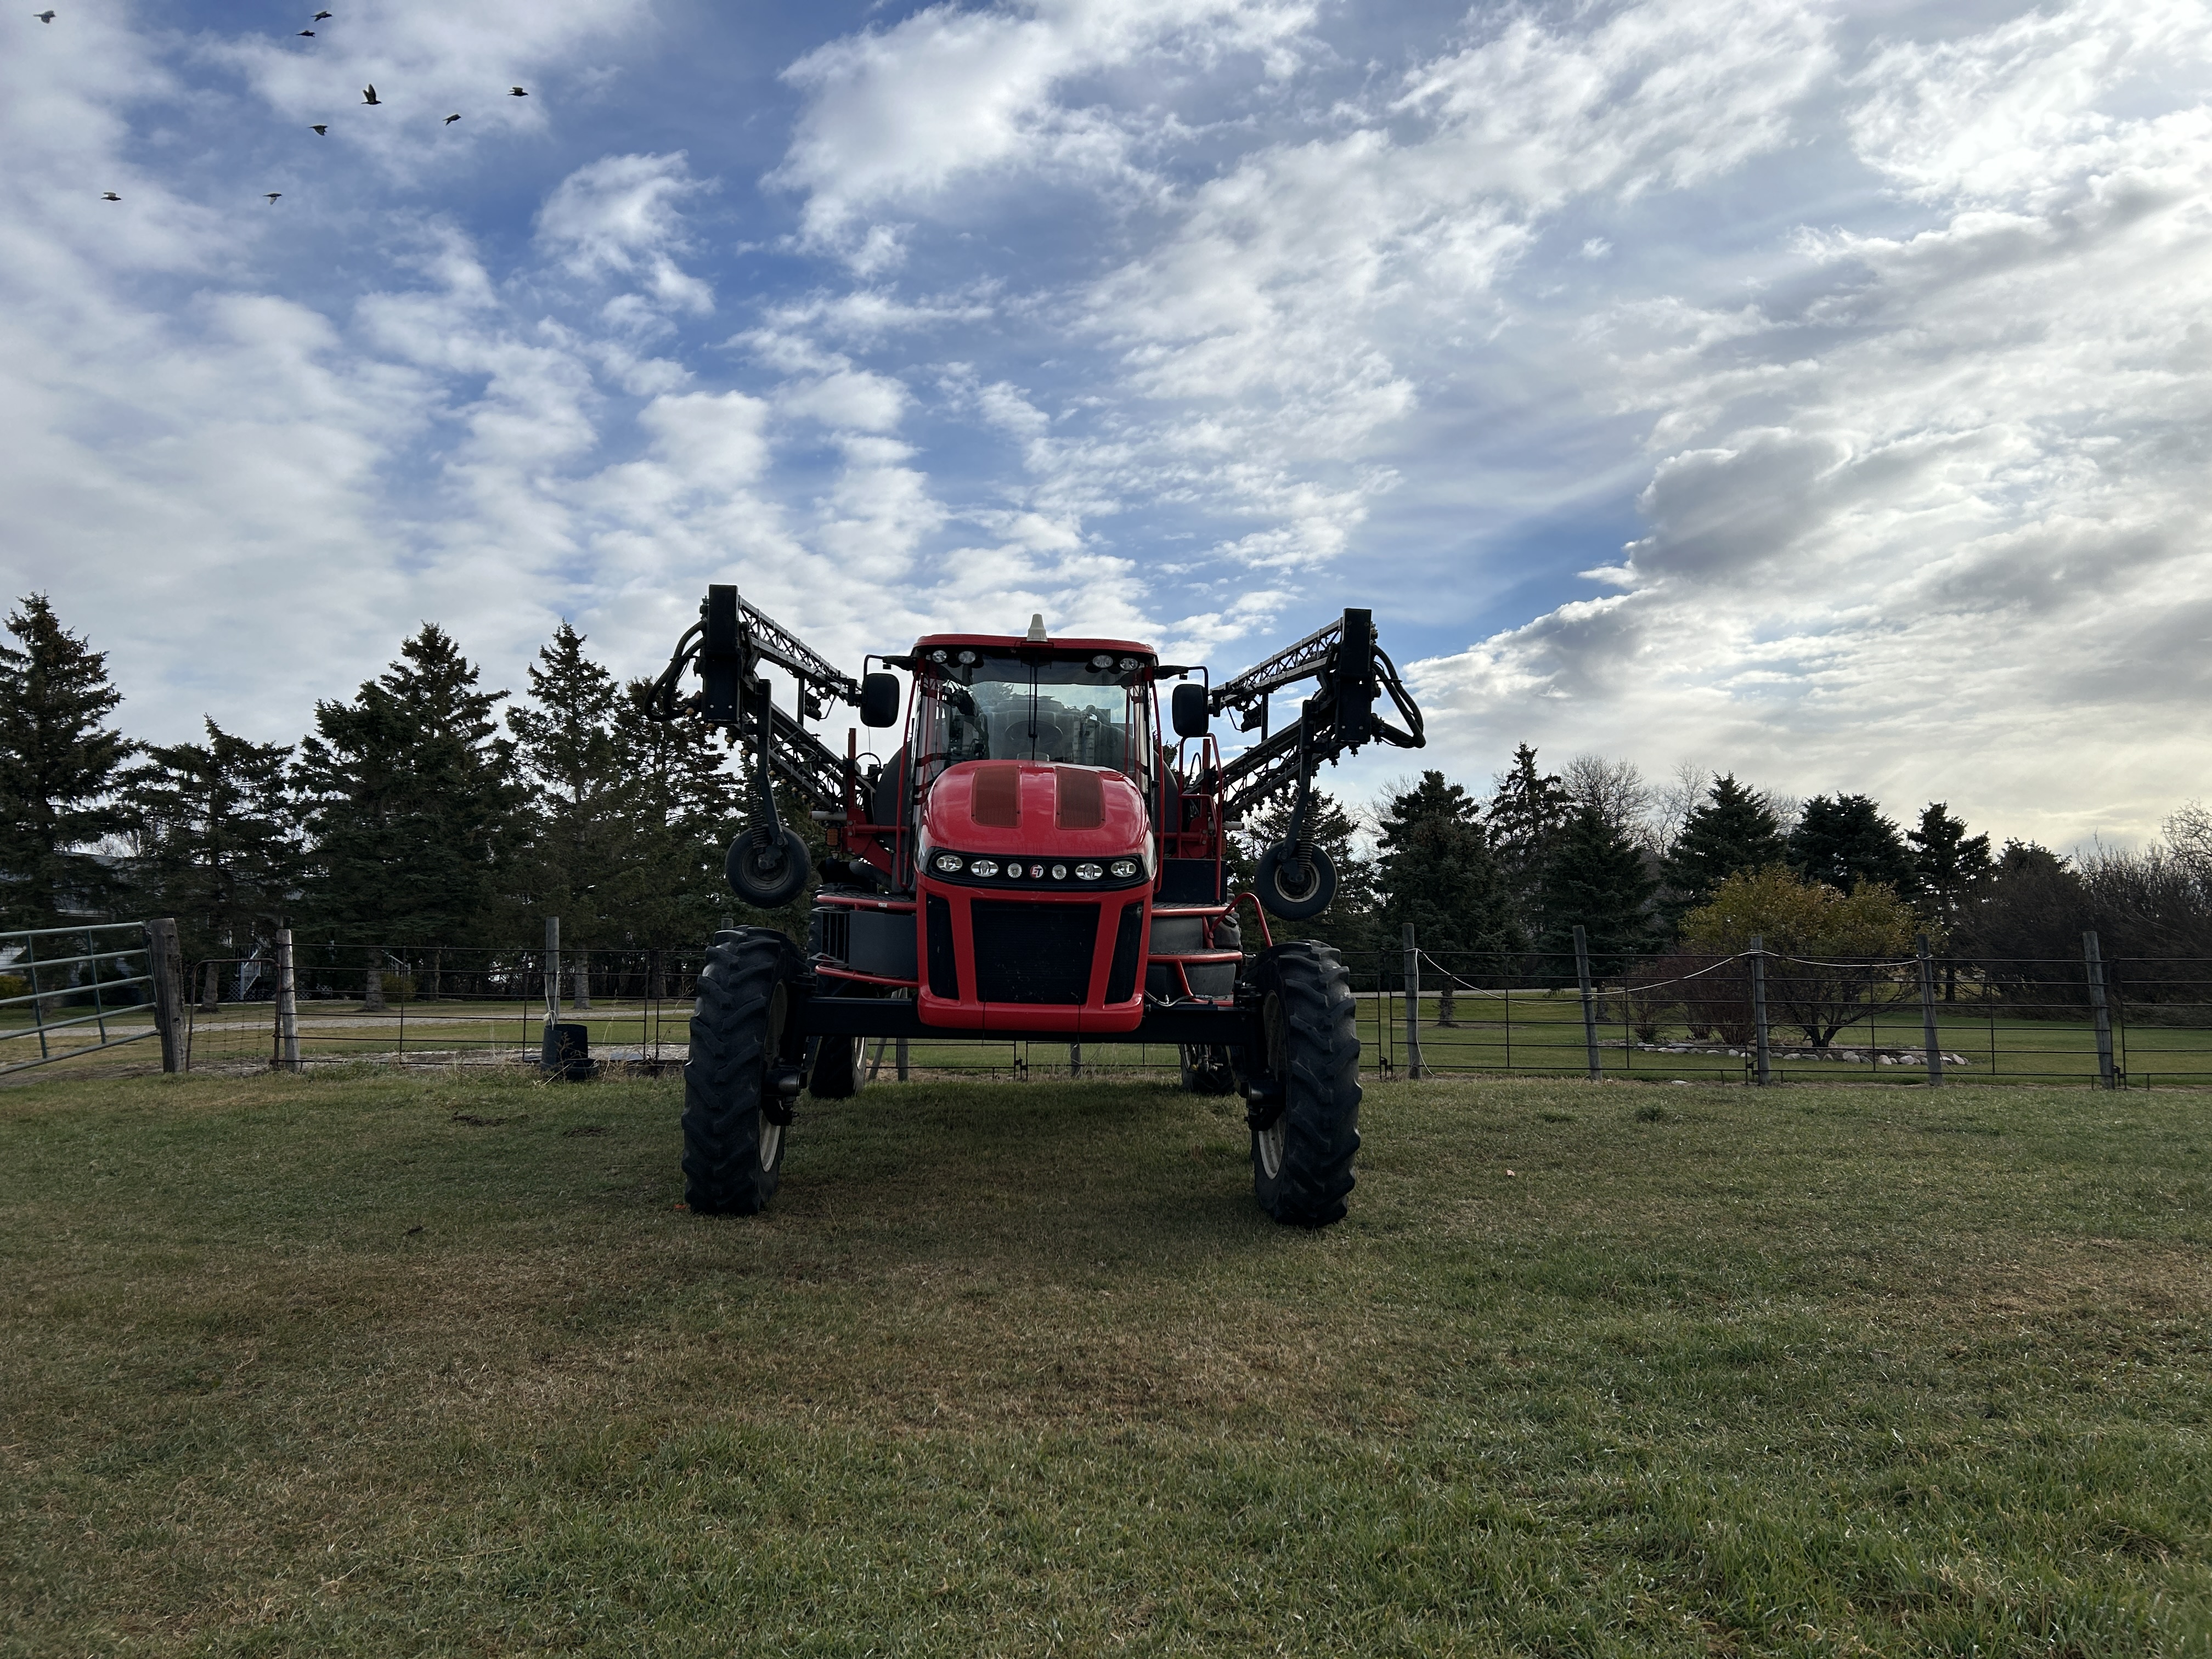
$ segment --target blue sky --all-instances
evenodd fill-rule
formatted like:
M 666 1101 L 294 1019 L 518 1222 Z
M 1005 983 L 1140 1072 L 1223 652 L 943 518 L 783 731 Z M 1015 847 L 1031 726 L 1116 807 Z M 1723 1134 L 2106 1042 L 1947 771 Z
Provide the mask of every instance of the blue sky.
M 734 9 L 642 0 L 391 0 L 286 7 L 55 4 L 0 17 L 0 562 L 112 654 L 134 735 L 181 737 L 200 720 L 287 740 L 433 617 L 507 684 L 562 616 L 623 672 L 652 669 L 709 580 L 727 580 L 847 663 L 933 627 L 1115 630 L 1232 671 L 1349 604 L 1370 604 L 1431 713 L 1432 763 L 1478 784 L 1524 738 L 1557 762 L 1580 752 L 1733 770 L 1784 793 L 1865 789 L 1902 814 L 1940 797 L 2002 835 L 2138 837 L 2204 787 L 2212 287 L 2212 16 L 2203 3 L 1816 6 L 1772 0 L 1477 9 L 1254 0 Z M 1393 755 L 1354 768 L 1353 794 L 1404 768 Z

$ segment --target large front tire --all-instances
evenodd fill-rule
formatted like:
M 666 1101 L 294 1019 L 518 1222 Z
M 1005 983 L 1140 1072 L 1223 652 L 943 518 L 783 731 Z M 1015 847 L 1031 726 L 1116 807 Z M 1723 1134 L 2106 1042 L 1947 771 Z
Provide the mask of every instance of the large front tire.
M 1255 959 L 1249 982 L 1259 997 L 1266 1073 L 1250 1077 L 1248 1091 L 1255 1195 L 1262 1208 L 1281 1224 L 1316 1228 L 1341 1219 L 1356 1179 L 1352 1164 L 1360 1144 L 1357 1117 L 1362 1096 L 1355 1004 L 1344 968 L 1329 947 L 1304 942 L 1279 945 Z
M 779 1185 L 790 1101 L 794 1095 L 804 1042 L 796 1035 L 794 986 L 803 966 L 797 950 L 784 935 L 769 929 L 745 928 L 719 933 L 700 977 L 684 1075 L 684 1155 L 686 1205 L 702 1214 L 753 1214 L 763 1208 Z

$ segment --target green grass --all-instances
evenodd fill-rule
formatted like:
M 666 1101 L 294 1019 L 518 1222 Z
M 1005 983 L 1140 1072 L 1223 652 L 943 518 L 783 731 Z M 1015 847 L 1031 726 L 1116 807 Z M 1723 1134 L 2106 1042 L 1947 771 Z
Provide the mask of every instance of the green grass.
M 1233 1654 L 2203 1654 L 2212 1626 L 2212 1231 L 2205 1176 L 2212 1096 L 1464 1083 L 1371 1086 L 1352 1218 L 1318 1235 L 1281 1231 L 1256 1214 L 1233 1109 L 1153 1085 L 926 1085 L 801 1109 L 782 1193 L 764 1218 L 707 1221 L 680 1211 L 671 1083 L 547 1086 L 512 1076 L 356 1074 L 49 1084 L 0 1094 L 0 1578 L 10 1589 L 0 1653 Z

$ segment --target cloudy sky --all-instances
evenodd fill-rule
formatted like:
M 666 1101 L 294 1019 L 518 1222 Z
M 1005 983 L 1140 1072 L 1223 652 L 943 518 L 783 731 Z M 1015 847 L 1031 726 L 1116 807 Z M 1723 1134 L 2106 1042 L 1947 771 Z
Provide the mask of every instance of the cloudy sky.
M 1529 6 L 1218 0 L 716 7 L 689 0 L 338 0 L 210 4 L 15 0 L 0 37 L 0 559 L 12 594 L 40 588 L 112 658 L 133 735 L 179 738 L 205 714 L 258 737 L 296 738 L 315 697 L 344 695 L 425 617 L 447 624 L 505 685 L 562 616 L 625 672 L 654 668 L 710 580 L 727 580 L 849 666 L 929 627 L 1113 630 L 1234 670 L 1352 604 L 1370 605 L 1429 709 L 1432 763 L 1480 783 L 1516 744 L 1729 769 L 1781 791 L 1866 790 L 1901 815 L 1938 796 L 2001 836 L 2139 837 L 2204 783 L 2212 618 L 2212 14 L 2177 0 L 1821 4 L 1757 0 Z

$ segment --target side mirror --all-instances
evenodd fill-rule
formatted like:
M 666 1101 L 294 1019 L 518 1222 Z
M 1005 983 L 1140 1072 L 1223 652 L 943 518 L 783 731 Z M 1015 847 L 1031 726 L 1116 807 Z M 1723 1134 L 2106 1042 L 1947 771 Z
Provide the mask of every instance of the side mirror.
M 1175 686 L 1171 698 L 1171 725 L 1176 733 L 1185 739 L 1203 738 L 1209 731 L 1210 719 L 1207 688 L 1200 683 L 1184 682 Z
M 896 676 L 889 672 L 879 672 L 866 675 L 862 683 L 860 703 L 860 718 L 863 724 L 871 727 L 890 727 L 899 723 L 902 690 Z

